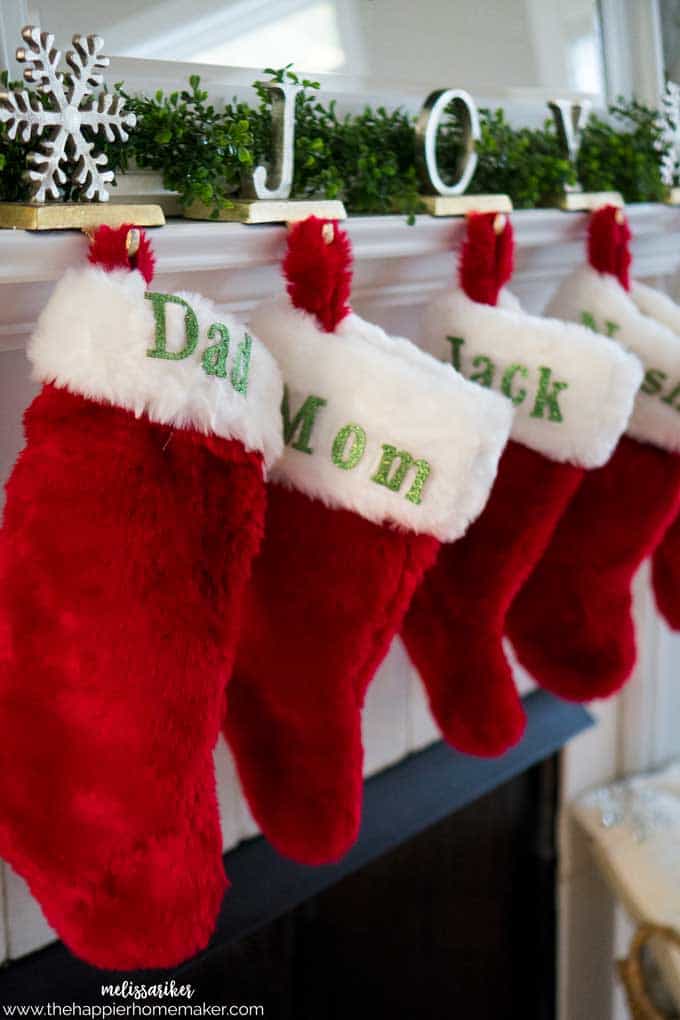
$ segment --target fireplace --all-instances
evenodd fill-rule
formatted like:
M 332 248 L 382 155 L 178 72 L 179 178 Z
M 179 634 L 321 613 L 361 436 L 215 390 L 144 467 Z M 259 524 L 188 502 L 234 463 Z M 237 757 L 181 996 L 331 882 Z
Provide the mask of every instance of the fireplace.
M 338 1020 L 358 1014 L 400 1020 L 413 1017 L 439 1019 L 447 1015 L 479 1018 L 545 1020 L 554 1017 L 555 949 L 555 849 L 553 837 L 556 806 L 557 760 L 554 756 L 509 781 L 356 872 L 253 935 L 227 947 L 213 960 L 191 967 L 192 979 L 206 998 L 221 1002 L 263 1003 L 266 1015 L 282 1020 Z
M 195 987 L 197 1002 L 264 1004 L 264 1015 L 299 1020 L 334 1020 L 360 1008 L 372 1015 L 440 1017 L 443 1004 L 455 1003 L 465 1016 L 513 1018 L 520 1003 L 527 1020 L 554 1016 L 555 875 L 558 748 L 592 722 L 586 710 L 537 691 L 525 698 L 529 727 L 522 743 L 500 759 L 484 760 L 462 755 L 439 742 L 367 780 L 362 830 L 357 845 L 338 865 L 305 868 L 279 857 L 260 836 L 242 843 L 224 857 L 233 885 L 225 900 L 214 940 L 204 953 L 173 971 L 118 974 L 97 970 L 73 958 L 61 944 L 53 944 L 0 970 L 0 1000 L 3 1004 L 100 1003 L 102 986 L 130 980 L 151 985 L 170 980 Z

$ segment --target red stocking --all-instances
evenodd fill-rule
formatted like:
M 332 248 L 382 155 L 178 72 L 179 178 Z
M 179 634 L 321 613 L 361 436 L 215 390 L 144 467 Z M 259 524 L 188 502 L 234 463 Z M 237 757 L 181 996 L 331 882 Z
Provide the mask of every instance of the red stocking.
M 652 562 L 652 581 L 657 607 L 669 626 L 676 631 L 680 630 L 680 517 L 678 517 L 668 530 L 654 554 Z
M 225 888 L 212 756 L 221 721 L 224 677 L 231 669 L 245 584 L 262 534 L 265 501 L 262 449 L 269 459 L 280 445 L 276 406 L 281 390 L 277 369 L 258 341 L 247 342 L 240 326 L 199 297 L 145 299 L 143 275 L 129 271 L 125 246 L 128 230 L 100 229 L 92 248 L 93 267 L 67 273 L 52 295 L 30 344 L 29 355 L 44 387 L 25 415 L 26 445 L 8 483 L 0 562 L 0 852 L 27 880 L 49 921 L 72 950 L 94 965 L 119 969 L 172 966 L 202 948 L 209 939 Z M 228 327 L 234 347 L 231 358 L 212 339 Z M 151 262 L 144 238 L 136 263 L 150 281 Z
M 508 631 L 520 660 L 542 686 L 570 699 L 584 700 L 608 695 L 621 688 L 635 664 L 635 639 L 631 608 L 631 582 L 640 563 L 655 550 L 678 509 L 680 498 L 680 460 L 674 452 L 680 441 L 680 424 L 676 411 L 664 398 L 668 387 L 663 385 L 680 357 L 680 340 L 664 326 L 641 314 L 629 295 L 629 232 L 622 214 L 609 206 L 592 215 L 589 245 L 590 265 L 579 269 L 566 280 L 549 306 L 549 311 L 566 319 L 576 319 L 608 333 L 638 355 L 647 369 L 627 432 L 609 463 L 588 475 L 561 521 L 543 559 L 509 611 Z
M 525 716 L 502 645 L 508 608 L 548 544 L 559 519 L 582 479 L 584 467 L 606 460 L 627 421 L 640 378 L 639 365 L 608 342 L 588 335 L 588 331 L 525 315 L 517 308 L 491 307 L 510 272 L 511 225 L 496 235 L 494 213 L 471 217 L 459 271 L 463 291 L 446 294 L 427 310 L 423 344 L 441 357 L 452 348 L 456 367 L 485 385 L 497 385 L 517 408 L 512 430 L 516 440 L 506 447 L 488 505 L 463 538 L 442 548 L 436 566 L 426 575 L 413 601 L 402 630 L 407 649 L 424 682 L 434 716 L 446 739 L 460 750 L 481 755 L 500 754 L 522 736 Z M 541 395 L 551 394 L 551 405 L 543 404 Z M 602 395 L 607 396 L 607 407 L 599 406 Z
M 631 673 L 636 659 L 634 624 L 631 613 L 631 584 L 638 566 L 655 548 L 678 508 L 680 492 L 680 458 L 654 446 L 623 437 L 609 463 L 588 475 L 561 521 L 547 551 L 510 610 L 508 631 L 520 661 L 544 687 L 568 699 L 583 700 L 606 696 L 618 690 Z
M 672 630 L 680 630 L 680 517 L 678 517 L 668 530 L 653 555 L 652 562 L 652 581 L 657 607 Z M 640 311 L 671 329 L 676 335 L 680 336 L 680 307 L 667 295 L 637 281 L 632 281 L 631 296 Z M 676 376 L 671 376 L 670 380 L 664 379 L 657 373 L 655 378 L 651 377 L 647 382 L 653 387 L 662 383 L 663 394 L 675 404 L 675 396 L 671 397 L 676 384 Z
M 225 731 L 237 761 L 240 777 L 253 814 L 270 841 L 285 855 L 309 864 L 319 864 L 341 856 L 356 839 L 360 817 L 363 757 L 360 713 L 367 685 L 387 651 L 423 571 L 433 562 L 438 545 L 435 539 L 379 525 L 349 511 L 334 509 L 280 485 L 270 485 L 265 540 L 250 586 L 237 670 L 229 692 Z
M 442 548 L 435 566 L 427 573 L 412 602 L 401 632 L 408 652 L 426 687 L 432 713 L 446 740 L 461 751 L 484 756 L 500 754 L 519 740 L 524 730 L 525 716 L 502 645 L 506 615 L 510 604 L 545 549 L 556 523 L 583 476 L 580 468 L 551 461 L 527 447 L 511 441 L 504 453 L 488 505 L 463 539 Z
M 284 854 L 313 865 L 339 858 L 356 838 L 360 816 L 362 780 L 361 709 L 366 688 L 399 628 L 413 591 L 437 552 L 438 540 L 460 534 L 484 504 L 509 427 L 509 412 L 501 400 L 474 388 L 405 341 L 390 337 L 347 311 L 349 247 L 343 232 L 312 218 L 291 231 L 286 266 L 293 308 L 288 299 L 257 308 L 252 323 L 279 359 L 287 386 L 284 401 L 284 431 L 287 447 L 270 487 L 265 540 L 254 570 L 233 682 L 229 690 L 225 729 L 252 812 L 269 840 Z

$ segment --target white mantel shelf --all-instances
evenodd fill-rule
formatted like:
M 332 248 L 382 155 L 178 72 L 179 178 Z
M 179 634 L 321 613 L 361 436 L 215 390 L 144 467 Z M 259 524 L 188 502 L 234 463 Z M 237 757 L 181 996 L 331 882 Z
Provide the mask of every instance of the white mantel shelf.
M 257 302 L 281 287 L 279 265 L 286 244 L 284 226 L 247 226 L 238 224 L 173 220 L 164 227 L 150 231 L 157 257 L 157 280 L 168 286 L 199 290 L 223 306 L 244 314 Z M 455 260 L 452 249 L 463 239 L 464 221 L 420 216 L 411 227 L 404 216 L 352 216 L 345 224 L 352 240 L 355 260 L 354 304 L 360 313 L 368 315 L 374 305 L 395 310 L 383 325 L 408 334 L 397 309 L 419 305 L 455 277 Z M 82 235 L 69 231 L 38 234 L 21 231 L 0 231 L 0 284 L 14 287 L 12 301 L 0 301 L 0 350 L 22 348 L 51 286 L 67 267 L 82 264 L 87 242 Z M 512 216 L 516 240 L 516 268 L 512 285 L 531 310 L 540 310 L 540 303 L 531 294 L 555 284 L 560 277 L 583 260 L 587 215 L 553 210 L 516 211 Z M 634 271 L 641 278 L 671 275 L 680 267 L 680 209 L 656 204 L 640 204 L 627 207 L 633 235 Z
M 276 266 L 284 249 L 286 230 L 282 225 L 245 226 L 241 224 L 172 219 L 162 228 L 149 229 L 157 256 L 159 273 L 226 270 L 249 266 Z M 342 224 L 350 234 L 356 260 L 360 263 L 445 254 L 463 237 L 464 220 L 460 218 L 437 218 L 425 215 L 416 217 L 416 223 L 409 226 L 404 215 L 352 216 Z M 78 264 L 86 245 L 85 238 L 73 231 L 35 233 L 21 230 L 0 231 L 0 284 L 56 280 L 66 266 Z M 534 265 L 534 253 L 552 245 L 569 245 L 569 256 L 563 251 L 556 254 L 558 265 L 578 261 L 586 235 L 587 214 L 563 212 L 557 209 L 517 210 L 512 215 L 517 248 L 516 276 L 533 275 L 538 267 Z M 636 263 L 642 259 L 639 275 L 649 275 L 648 266 L 668 265 L 667 258 L 673 254 L 680 265 L 680 207 L 643 203 L 628 206 L 626 210 L 633 234 Z

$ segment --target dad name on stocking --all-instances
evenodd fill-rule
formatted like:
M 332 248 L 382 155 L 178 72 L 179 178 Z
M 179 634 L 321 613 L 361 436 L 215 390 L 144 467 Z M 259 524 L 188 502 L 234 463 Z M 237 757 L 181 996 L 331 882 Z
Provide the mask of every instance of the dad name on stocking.
M 52 927 L 75 954 L 99 968 L 129 969 L 173 966 L 206 947 L 226 888 L 212 754 L 221 726 L 225 687 L 233 663 L 246 582 L 264 530 L 265 471 L 281 453 L 281 379 L 273 358 L 251 332 L 199 295 L 149 292 L 154 257 L 143 233 L 133 258 L 127 249 L 132 227 L 98 228 L 89 251 L 91 266 L 67 271 L 46 304 L 27 351 L 42 390 L 25 413 L 26 444 L 10 476 L 0 544 L 0 854 L 24 877 Z

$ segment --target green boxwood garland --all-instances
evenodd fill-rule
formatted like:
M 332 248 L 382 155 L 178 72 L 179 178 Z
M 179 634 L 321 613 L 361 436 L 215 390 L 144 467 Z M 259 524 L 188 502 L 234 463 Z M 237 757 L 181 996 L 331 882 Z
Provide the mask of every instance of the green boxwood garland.
M 661 179 L 660 168 L 661 158 L 665 149 L 662 142 L 659 112 L 634 101 L 627 103 L 621 100 L 608 108 L 612 123 L 592 115 L 585 129 L 579 155 L 578 174 L 585 191 L 618 190 L 626 202 L 651 202 L 664 200 L 667 190 Z
M 242 172 L 268 159 L 271 134 L 270 110 L 267 91 L 256 87 L 257 105 L 234 101 L 220 106 L 211 103 L 197 76 L 190 77 L 187 89 L 166 95 L 160 91 L 151 96 L 128 96 L 120 82 L 116 87 L 138 119 L 128 142 L 105 145 L 111 167 L 121 173 L 131 165 L 161 171 L 165 187 L 178 192 L 183 205 L 198 199 L 213 208 L 215 217 L 237 191 Z M 295 173 L 292 197 L 341 198 L 351 213 L 403 213 L 412 218 L 421 208 L 414 156 L 414 117 L 403 110 L 366 107 L 361 113 L 338 116 L 334 101 L 323 103 L 316 82 L 299 78 L 289 67 L 265 70 L 275 82 L 287 80 L 303 86 L 296 103 Z M 639 103 L 620 101 L 609 108 L 608 119 L 592 115 L 583 135 L 577 170 L 581 182 L 587 191 L 619 190 L 627 202 L 660 201 L 666 193 L 659 171 L 663 150 L 658 112 Z M 575 172 L 561 152 L 552 121 L 547 119 L 541 129 L 515 128 L 508 123 L 502 110 L 482 109 L 478 166 L 468 193 L 508 193 L 517 209 L 551 206 L 566 185 L 575 182 Z M 9 140 L 5 126 L 0 127 L 0 199 L 17 200 L 27 197 L 23 173 L 31 145 Z M 443 170 L 454 168 L 460 149 L 458 123 L 451 117 L 443 123 L 438 140 L 438 157 Z

